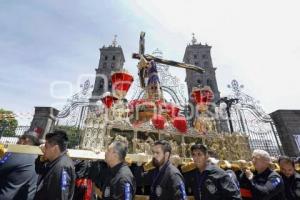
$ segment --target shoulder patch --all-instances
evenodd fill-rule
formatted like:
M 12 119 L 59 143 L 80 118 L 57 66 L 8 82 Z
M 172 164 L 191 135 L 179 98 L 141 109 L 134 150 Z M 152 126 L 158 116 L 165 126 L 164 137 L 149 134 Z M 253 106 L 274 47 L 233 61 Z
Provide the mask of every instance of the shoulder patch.
M 63 168 L 61 179 L 61 188 L 62 190 L 66 190 L 69 184 L 68 181 L 69 183 L 69 176 L 66 170 L 64 169 Z
M 131 187 L 129 183 L 125 183 L 125 189 L 124 187 L 125 192 L 124 190 L 125 194 L 125 200 L 131 200 L 132 198 L 131 191 Z
M 11 153 L 6 153 L 0 161 L 0 164 L 4 164 L 8 159 L 11 155 Z
M 278 186 L 279 185 L 281 181 L 279 177 L 275 178 L 271 180 L 272 185 L 274 188 Z
M 187 195 L 185 190 L 185 186 L 182 180 L 179 185 L 180 195 L 181 200 L 186 200 L 187 199 Z

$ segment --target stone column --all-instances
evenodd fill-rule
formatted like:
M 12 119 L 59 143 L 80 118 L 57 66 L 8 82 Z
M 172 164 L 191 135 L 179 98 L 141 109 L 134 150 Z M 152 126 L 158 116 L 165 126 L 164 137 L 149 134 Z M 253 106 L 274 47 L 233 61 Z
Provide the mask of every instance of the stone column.
M 35 111 L 33 119 L 30 126 L 30 131 L 34 131 L 38 133 L 41 139 L 44 139 L 46 134 L 51 131 L 53 130 L 55 124 L 56 116 L 57 116 L 59 112 L 57 109 L 50 107 L 35 107 Z

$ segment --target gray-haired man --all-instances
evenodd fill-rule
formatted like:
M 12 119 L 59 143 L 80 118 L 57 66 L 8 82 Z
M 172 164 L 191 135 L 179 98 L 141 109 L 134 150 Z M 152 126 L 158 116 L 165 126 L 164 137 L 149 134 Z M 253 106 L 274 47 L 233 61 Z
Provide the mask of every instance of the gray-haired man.
M 272 171 L 269 167 L 271 160 L 269 153 L 263 150 L 258 150 L 258 149 L 253 151 L 252 157 L 252 161 L 256 171 L 257 172 L 253 173 L 249 170 L 246 170 L 245 173 L 246 177 L 247 177 L 251 184 L 251 189 L 253 197 L 253 200 L 285 200 L 284 191 L 284 186 L 283 181 L 280 175 L 274 171 Z
M 105 160 L 110 169 L 107 177 L 102 188 L 103 195 L 102 196 L 104 200 L 133 200 L 135 195 L 136 187 L 135 179 L 132 173 L 129 168 L 125 163 L 125 159 L 127 152 L 127 145 L 122 142 L 116 141 L 110 144 L 105 154 Z

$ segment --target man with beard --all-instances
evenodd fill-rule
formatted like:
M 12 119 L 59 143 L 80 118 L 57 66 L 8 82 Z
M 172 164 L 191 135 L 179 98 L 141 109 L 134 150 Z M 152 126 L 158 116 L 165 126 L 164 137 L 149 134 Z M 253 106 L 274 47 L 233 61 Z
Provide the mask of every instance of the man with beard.
M 155 142 L 152 149 L 153 155 L 153 161 L 152 159 L 153 164 L 156 168 L 153 174 L 151 187 L 150 192 L 150 200 L 185 200 L 187 199 L 183 177 L 177 168 L 172 165 L 169 160 L 171 153 L 171 146 L 166 140 L 160 140 Z
M 129 168 L 125 163 L 125 159 L 127 152 L 127 146 L 124 142 L 116 141 L 111 143 L 108 148 L 105 154 L 105 161 L 108 165 L 109 169 L 107 176 L 102 187 L 103 195 L 102 193 L 103 200 L 133 200 L 135 195 L 136 187 L 135 179 L 132 174 Z
M 294 161 L 288 157 L 284 156 L 283 156 L 279 158 L 278 162 L 280 166 L 280 172 L 282 176 L 285 188 L 285 195 L 287 200 L 296 200 L 300 199 L 300 174 L 295 171 L 295 168 Z
M 191 148 L 192 157 L 196 167 L 196 169 L 185 174 L 186 179 L 189 185 L 192 189 L 193 197 L 194 195 L 195 200 L 241 200 L 240 192 L 238 187 L 231 176 L 223 170 L 216 165 L 210 162 L 208 152 L 208 150 L 206 146 L 202 144 L 194 144 Z

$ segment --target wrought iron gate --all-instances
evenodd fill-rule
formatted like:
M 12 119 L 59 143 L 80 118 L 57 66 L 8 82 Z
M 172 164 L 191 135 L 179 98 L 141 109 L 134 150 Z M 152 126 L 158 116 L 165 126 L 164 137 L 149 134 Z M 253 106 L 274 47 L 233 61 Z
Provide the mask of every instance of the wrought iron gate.
M 232 95 L 230 95 L 230 98 L 238 98 L 238 103 L 231 107 L 232 120 L 234 127 L 234 131 L 237 132 L 248 135 L 249 137 L 250 146 L 252 150 L 257 149 L 262 149 L 267 151 L 273 156 L 277 156 L 283 153 L 280 140 L 276 129 L 273 121 L 270 116 L 266 113 L 264 111 L 257 100 L 250 96 L 242 92 L 243 86 L 239 84 L 237 80 L 232 80 L 231 84 L 227 86 L 232 89 Z

